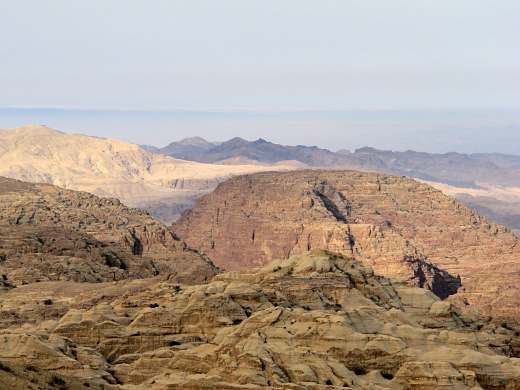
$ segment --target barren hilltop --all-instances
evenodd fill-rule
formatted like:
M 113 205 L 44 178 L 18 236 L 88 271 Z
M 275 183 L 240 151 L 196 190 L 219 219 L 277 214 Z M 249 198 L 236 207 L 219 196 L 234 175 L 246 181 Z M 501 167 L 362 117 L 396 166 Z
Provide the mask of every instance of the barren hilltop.
M 432 187 L 408 178 L 352 171 L 299 171 L 287 173 L 262 173 L 234 178 L 222 184 L 212 193 L 205 196 L 173 226 L 174 232 L 191 246 L 205 253 L 224 269 L 243 269 L 253 266 L 260 266 L 274 259 L 285 258 L 314 249 L 324 249 L 352 256 L 370 265 L 379 274 L 407 281 L 411 285 L 427 287 L 443 298 L 453 295 L 450 299 L 464 307 L 474 307 L 489 315 L 520 318 L 520 293 L 517 286 L 520 281 L 520 247 L 518 238 L 508 229 L 488 220 Z
M 208 280 L 218 272 L 217 268 L 205 257 L 190 249 L 170 232 L 166 226 L 155 220 L 143 211 L 126 207 L 117 200 L 98 197 L 89 193 L 66 190 L 52 185 L 28 183 L 0 177 L 0 274 L 8 285 L 17 286 L 48 281 L 103 282 L 154 277 L 159 276 L 185 283 L 196 283 Z

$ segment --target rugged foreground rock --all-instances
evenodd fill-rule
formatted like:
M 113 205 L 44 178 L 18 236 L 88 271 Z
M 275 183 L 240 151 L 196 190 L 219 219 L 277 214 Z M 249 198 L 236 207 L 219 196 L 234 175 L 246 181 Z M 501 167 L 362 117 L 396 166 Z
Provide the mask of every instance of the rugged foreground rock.
M 27 183 L 11 179 L 0 178 L 0 285 L 0 290 L 29 283 L 52 280 L 70 280 L 80 282 L 97 282 L 159 276 L 185 283 L 200 283 L 214 276 L 218 270 L 210 261 L 175 238 L 168 228 L 144 212 L 124 206 L 117 200 L 99 198 L 88 193 L 66 190 L 50 185 Z
M 475 315 L 462 314 L 453 306 L 424 289 L 409 287 L 375 275 L 371 269 L 340 255 L 318 252 L 275 262 L 261 269 L 220 274 L 208 284 L 189 286 L 151 279 L 122 281 L 97 284 L 94 290 L 88 283 L 50 282 L 31 284 L 0 293 L 0 318 L 18 306 L 20 313 L 38 305 L 38 300 L 47 298 L 48 318 L 35 315 L 16 324 L 0 323 L 0 384 L 10 383 L 10 389 L 66 388 L 125 389 L 326 389 L 330 388 L 373 389 L 520 389 L 520 344 L 519 333 L 505 324 L 499 327 Z M 52 314 L 54 306 L 64 314 Z M 96 294 L 101 301 L 94 303 Z
M 262 265 L 276 258 L 285 258 L 314 249 L 326 249 L 359 259 L 370 265 L 378 274 L 407 281 L 409 285 L 426 287 L 442 298 L 452 295 L 451 300 L 463 307 L 476 308 L 488 315 L 520 318 L 520 247 L 518 239 L 507 228 L 493 223 L 429 186 L 407 178 L 351 171 L 299 171 L 287 173 L 262 173 L 234 178 L 222 184 L 212 193 L 204 197 L 173 226 L 174 232 L 191 246 L 207 254 L 217 265 L 230 270 Z

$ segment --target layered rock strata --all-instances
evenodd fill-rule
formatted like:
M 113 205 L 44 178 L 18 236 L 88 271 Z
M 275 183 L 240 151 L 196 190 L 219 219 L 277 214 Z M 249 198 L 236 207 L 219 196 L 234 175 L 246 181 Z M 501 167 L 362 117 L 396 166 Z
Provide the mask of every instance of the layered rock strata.
M 509 229 L 491 222 L 430 186 L 407 178 L 351 171 L 299 171 L 288 173 L 262 173 L 234 178 L 222 184 L 212 193 L 204 197 L 173 226 L 174 232 L 189 244 L 210 256 L 216 264 L 226 269 L 241 269 L 264 264 L 275 258 L 284 258 L 314 249 L 326 249 L 357 258 L 370 265 L 379 274 L 407 281 L 410 285 L 427 287 L 443 298 L 453 295 L 450 299 L 464 307 L 470 306 L 490 315 L 520 318 L 520 293 L 517 286 L 520 281 L 520 246 L 517 238 Z
M 442 301 L 429 291 L 406 286 L 375 275 L 371 269 L 354 260 L 328 253 L 316 252 L 274 262 L 261 269 L 221 274 L 208 284 L 189 286 L 157 281 L 132 291 L 121 289 L 121 294 L 85 308 L 70 308 L 65 314 L 54 319 L 8 327 L 0 331 L 0 362 L 11 367 L 22 367 L 19 372 L 29 375 L 31 369 L 63 380 L 107 389 L 152 390 L 177 389 L 329 389 L 335 388 L 392 390 L 405 389 L 520 389 L 520 343 L 518 331 L 506 324 L 498 326 L 480 317 L 463 314 L 448 302 Z M 49 282 L 42 285 L 42 292 L 57 305 L 68 307 L 72 293 L 54 289 L 54 285 L 67 282 Z M 1 302 L 15 302 L 20 292 L 15 289 L 3 294 Z M 98 285 L 103 289 L 113 288 L 117 285 L 145 283 L 137 280 Z M 0 368 L 0 384 L 3 376 Z
M 61 189 L 50 185 L 26 183 L 11 179 L 0 178 L 0 275 L 4 282 L 19 285 L 48 280 L 71 280 L 81 282 L 94 282 L 158 276 L 167 277 L 186 283 L 206 281 L 219 271 L 208 259 L 190 248 L 173 236 L 166 226 L 150 217 L 147 213 L 124 206 L 118 200 L 101 198 L 87 193 Z

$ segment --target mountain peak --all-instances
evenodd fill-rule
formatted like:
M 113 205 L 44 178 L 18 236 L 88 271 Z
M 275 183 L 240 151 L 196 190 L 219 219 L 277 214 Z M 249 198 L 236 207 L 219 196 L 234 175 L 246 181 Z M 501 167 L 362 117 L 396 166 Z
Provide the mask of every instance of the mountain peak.
M 194 146 L 199 146 L 212 145 L 212 143 L 203 138 L 199 136 L 196 136 L 192 137 L 188 137 L 176 142 L 176 144 L 181 145 L 185 145 L 185 146 L 189 145 Z
M 234 178 L 222 184 L 212 193 L 205 196 L 173 226 L 174 232 L 190 246 L 208 255 L 218 266 L 228 270 L 238 270 L 265 264 L 278 258 L 285 258 L 287 253 L 305 253 L 311 249 L 330 250 L 349 256 L 354 253 L 357 259 L 368 264 L 381 275 L 406 281 L 416 287 L 418 271 L 432 283 L 422 284 L 443 300 L 451 294 L 457 303 L 466 300 L 484 313 L 491 315 L 493 310 L 520 319 L 520 293 L 505 299 L 505 295 L 514 289 L 520 279 L 520 265 L 517 260 L 520 255 L 520 241 L 505 227 L 493 224 L 432 187 L 401 176 L 389 176 L 379 173 L 366 173 L 355 171 L 335 171 L 302 170 L 284 173 L 262 173 Z M 490 270 L 486 275 L 486 284 L 482 285 L 475 271 L 485 268 Z M 490 285 L 505 286 L 498 300 Z M 219 213 L 218 222 L 207 217 Z M 461 281 L 458 275 L 464 280 L 464 289 L 459 289 Z M 505 268 L 504 264 L 514 264 L 514 268 Z M 453 241 L 453 236 L 458 234 L 459 239 Z M 466 230 L 460 235 L 461 225 Z M 472 238 L 479 234 L 478 242 Z
M 3 129 L 2 131 L 11 133 L 16 134 L 30 133 L 32 135 L 62 135 L 66 134 L 62 132 L 42 124 L 29 124 L 21 126 L 15 128 L 7 129 Z
M 250 142 L 244 139 L 245 138 L 238 137 L 234 137 L 225 142 Z

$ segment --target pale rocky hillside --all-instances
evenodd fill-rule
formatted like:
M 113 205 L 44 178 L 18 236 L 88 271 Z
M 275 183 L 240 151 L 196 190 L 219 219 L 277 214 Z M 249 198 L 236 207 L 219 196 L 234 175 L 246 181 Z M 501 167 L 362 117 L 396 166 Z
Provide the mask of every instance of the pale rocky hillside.
M 208 259 L 190 248 L 172 234 L 165 225 L 155 220 L 143 211 L 126 207 L 117 200 L 101 198 L 85 192 L 66 190 L 50 185 L 28 183 L 0 177 L 0 268 L 1 290 L 38 282 L 62 280 L 93 283 L 140 278 L 159 277 L 184 283 L 199 283 L 208 280 L 219 271 Z M 9 316 L 2 316 L 2 320 L 7 320 Z
M 426 182 L 446 194 L 453 197 L 482 214 L 497 222 L 508 226 L 518 235 L 520 235 L 520 186 L 511 187 L 479 183 L 477 187 L 473 188 L 459 187 L 441 183 L 431 182 Z
M 277 261 L 260 269 L 218 275 L 210 283 L 192 286 L 148 279 L 96 284 L 94 289 L 86 283 L 58 282 L 35 283 L 0 293 L 0 320 L 17 313 L 17 322 L 0 321 L 0 387 L 16 390 L 41 389 L 167 390 L 252 390 L 257 389 L 314 390 L 337 389 L 368 390 L 470 390 L 520 389 L 519 332 L 508 324 L 496 325 L 479 316 L 462 314 L 457 308 L 424 289 L 411 288 L 375 275 L 372 270 L 349 258 L 321 251 Z
M 220 182 L 234 175 L 277 169 L 289 168 L 281 164 L 277 167 L 258 165 L 227 165 L 207 164 L 185 161 L 149 152 L 136 145 L 127 142 L 75 134 L 69 134 L 38 125 L 31 125 L 0 131 L 0 176 L 14 178 L 26 181 L 47 183 L 70 189 L 86 191 L 105 197 L 116 197 L 129 206 L 146 208 L 158 217 L 168 222 L 176 218 L 183 209 L 191 205 L 194 199 L 204 193 L 210 191 Z

